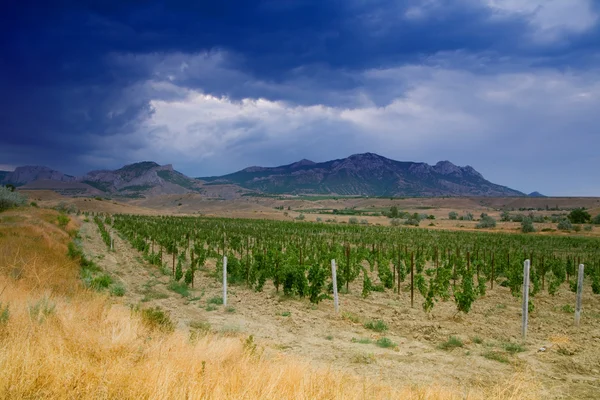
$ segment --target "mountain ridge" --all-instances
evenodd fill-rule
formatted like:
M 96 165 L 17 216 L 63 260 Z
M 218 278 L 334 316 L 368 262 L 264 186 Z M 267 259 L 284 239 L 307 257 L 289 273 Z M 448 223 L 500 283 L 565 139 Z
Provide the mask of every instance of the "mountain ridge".
M 228 198 L 234 193 L 257 192 L 268 194 L 289 194 L 293 195 L 314 194 L 408 197 L 470 196 L 528 196 L 519 191 L 487 181 L 480 173 L 470 166 L 460 167 L 447 160 L 440 161 L 433 165 L 422 162 L 397 161 L 372 153 L 359 153 L 345 158 L 319 162 L 304 159 L 290 164 L 274 167 L 251 166 L 228 175 L 199 178 L 191 178 L 175 170 L 171 164 L 161 165 L 150 160 L 129 164 L 115 170 L 93 170 L 77 178 L 47 167 L 33 166 L 23 166 L 0 176 L 0 183 L 12 183 L 25 189 L 52 188 L 54 182 L 55 189 L 63 194 L 80 195 L 106 194 L 125 197 L 148 197 L 165 194 L 206 193 L 206 189 L 211 189 L 211 195 L 220 196 L 215 188 L 227 187 Z
M 247 189 L 273 194 L 325 194 L 348 195 L 381 196 L 526 196 L 523 192 L 489 182 L 471 166 L 459 167 L 446 160 L 440 161 L 433 166 L 422 162 L 397 161 L 372 153 L 358 153 L 346 158 L 317 163 L 307 160 L 276 167 L 250 167 L 227 175 L 196 178 L 211 184 L 235 184 Z
M 5 184 L 11 183 L 24 189 L 51 189 L 64 194 L 81 195 L 79 194 L 90 195 L 107 194 L 128 197 L 144 197 L 165 194 L 181 194 L 193 192 L 202 193 L 202 183 L 175 170 L 171 164 L 160 165 L 152 161 L 144 161 L 126 165 L 116 170 L 97 170 L 91 171 L 80 177 L 74 177 L 46 167 L 38 166 L 25 166 L 16 168 L 15 171 L 6 173 L 0 181 Z M 69 183 L 72 185 L 65 185 L 61 183 Z

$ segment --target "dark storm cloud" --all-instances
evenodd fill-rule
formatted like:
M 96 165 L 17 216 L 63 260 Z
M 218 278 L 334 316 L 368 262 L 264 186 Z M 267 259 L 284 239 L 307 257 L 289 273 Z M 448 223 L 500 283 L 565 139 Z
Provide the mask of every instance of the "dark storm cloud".
M 417 114 L 424 108 L 433 114 L 449 115 L 439 119 L 440 126 L 425 127 L 423 131 L 464 129 L 447 125 L 456 119 L 468 125 L 473 118 L 460 115 L 478 108 L 496 124 L 493 109 L 523 118 L 519 111 L 504 105 L 486 107 L 462 91 L 477 79 L 483 97 L 489 85 L 498 91 L 506 83 L 494 81 L 501 74 L 510 87 L 513 74 L 550 70 L 563 72 L 592 70 L 599 65 L 600 28 L 589 15 L 600 12 L 600 4 L 578 0 L 565 10 L 555 5 L 561 0 L 550 0 L 540 13 L 539 1 L 490 0 L 494 5 L 474 0 L 358 0 L 168 1 L 10 1 L 2 9 L 0 69 L 0 164 L 49 164 L 76 174 L 96 167 L 114 167 L 137 158 L 179 157 L 178 153 L 153 148 L 161 135 L 192 134 L 215 146 L 199 146 L 197 156 L 182 160 L 188 172 L 208 174 L 244 166 L 248 163 L 276 164 L 311 157 L 323 160 L 357 150 L 386 151 L 386 139 L 368 140 L 363 133 L 390 129 L 379 121 L 396 121 L 389 124 L 397 127 L 400 114 L 409 128 L 418 130 L 436 117 Z M 200 92 L 228 100 L 210 104 L 240 114 L 206 115 L 203 122 L 193 120 L 194 112 L 185 114 L 190 122 L 174 129 L 181 107 L 154 101 L 181 102 Z M 237 153 L 236 165 L 202 161 L 217 148 Z M 465 71 L 458 81 L 466 86 L 449 89 L 451 82 L 434 74 L 435 69 Z M 566 114 L 577 116 L 584 131 L 595 123 L 566 105 Z M 463 157 L 459 151 L 447 155 L 442 152 L 454 145 L 442 141 L 435 158 Z M 243 99 L 260 99 L 283 102 L 273 112 L 274 103 L 247 106 Z M 293 112 L 307 117 L 309 123 L 288 128 L 295 119 Z M 526 124 L 538 138 L 535 119 L 513 127 L 517 131 Z M 343 109 L 370 108 L 347 116 Z M 398 151 L 388 156 L 409 159 L 408 155 Z M 269 115 L 267 119 L 251 114 L 258 110 Z M 578 81 L 571 86 L 583 90 L 586 84 Z M 537 94 L 543 96 L 542 84 L 536 84 Z M 486 124 L 480 121 L 477 129 L 485 132 Z M 327 109 L 315 111 L 309 107 L 322 105 Z M 439 89 L 440 99 L 428 95 Z M 376 117 L 374 107 L 386 111 Z M 441 100 L 443 94 L 457 102 Z M 275 132 L 289 132 L 278 139 Z M 152 120 L 158 111 L 160 124 Z M 545 119 L 544 113 L 529 112 Z M 424 66 L 406 70 L 402 66 Z M 476 78 L 488 75 L 489 82 Z

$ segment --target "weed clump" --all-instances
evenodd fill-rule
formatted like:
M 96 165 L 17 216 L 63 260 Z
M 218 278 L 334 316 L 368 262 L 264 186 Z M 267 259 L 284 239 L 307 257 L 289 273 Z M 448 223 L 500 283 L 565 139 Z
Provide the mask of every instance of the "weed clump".
M 377 346 L 381 347 L 382 348 L 393 348 L 397 346 L 393 341 L 388 338 L 384 337 L 380 338 L 376 341 Z
M 168 312 L 164 311 L 159 307 L 157 307 L 142 309 L 140 313 L 141 319 L 143 324 L 148 328 L 152 330 L 157 330 L 165 332 L 170 332 L 174 331 L 175 327 L 174 323 L 172 321 Z
M 439 348 L 443 350 L 452 350 L 456 348 L 461 348 L 465 345 L 464 344 L 461 339 L 455 336 L 450 336 L 448 340 L 444 342 L 439 345 Z
M 381 332 L 389 330 L 387 325 L 384 321 L 380 320 L 375 320 L 373 321 L 369 321 L 364 324 L 365 329 L 369 329 L 377 332 Z

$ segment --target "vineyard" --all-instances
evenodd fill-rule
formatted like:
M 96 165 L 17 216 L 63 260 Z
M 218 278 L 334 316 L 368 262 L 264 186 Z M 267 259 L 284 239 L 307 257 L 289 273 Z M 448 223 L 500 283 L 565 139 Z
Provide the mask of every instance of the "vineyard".
M 575 293 L 577 289 L 577 270 L 579 264 L 585 264 L 585 284 L 591 284 L 594 294 L 600 294 L 600 247 L 597 239 L 581 237 L 551 236 L 474 232 L 455 232 L 412 228 L 316 224 L 312 223 L 193 217 L 155 217 L 131 215 L 95 216 L 105 244 L 110 248 L 110 240 L 104 224 L 111 226 L 152 264 L 169 269 L 173 279 L 194 287 L 196 271 L 203 268 L 209 258 L 215 259 L 217 268 L 212 273 L 217 280 L 221 277 L 223 256 L 228 257 L 227 276 L 231 284 L 245 285 L 259 292 L 270 282 L 287 296 L 307 297 L 313 304 L 329 298 L 333 290 L 330 263 L 333 258 L 338 262 L 337 289 L 341 294 L 348 293 L 352 282 L 362 283 L 362 297 L 369 297 L 373 291 L 410 291 L 411 306 L 431 312 L 439 301 L 455 301 L 457 312 L 468 313 L 475 301 L 497 285 L 508 287 L 513 296 L 520 297 L 523 280 L 523 260 L 531 260 L 530 310 L 535 308 L 535 295 L 543 290 L 554 295 L 563 284 Z

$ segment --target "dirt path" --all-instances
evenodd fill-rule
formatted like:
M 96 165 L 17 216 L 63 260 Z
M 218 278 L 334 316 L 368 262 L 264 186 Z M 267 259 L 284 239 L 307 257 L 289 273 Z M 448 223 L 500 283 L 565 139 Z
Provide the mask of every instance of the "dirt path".
M 229 307 L 217 306 L 211 311 L 208 300 L 222 295 L 221 284 L 200 270 L 193 290 L 185 297 L 168 289 L 169 279 L 157 268 L 144 263 L 139 253 L 115 234 L 115 252 L 108 252 L 95 224 L 83 222 L 80 232 L 86 254 L 127 288 L 123 302 L 145 306 L 157 305 L 169 311 L 180 329 L 189 329 L 190 322 L 207 321 L 213 331 L 244 336 L 253 335 L 258 343 L 269 351 L 278 351 L 299 356 L 319 365 L 349 371 L 362 376 L 378 377 L 394 384 L 440 384 L 467 389 L 475 385 L 493 385 L 510 378 L 516 371 L 531 374 L 541 382 L 544 398 L 598 398 L 600 391 L 600 296 L 585 292 L 585 311 L 580 329 L 573 327 L 573 315 L 563 311 L 563 306 L 573 303 L 573 294 L 564 288 L 554 297 L 544 294 L 535 297 L 536 310 L 531 315 L 529 338 L 523 349 L 516 347 L 520 340 L 520 301 L 512 297 L 506 288 L 496 287 L 483 298 L 476 301 L 469 315 L 456 315 L 453 301 L 437 303 L 431 316 L 422 311 L 420 297 L 415 303 L 415 308 L 410 308 L 410 294 L 374 293 L 367 299 L 360 297 L 360 284 L 350 287 L 351 294 L 342 295 L 340 300 L 341 316 L 334 316 L 331 301 L 325 301 L 316 306 L 304 300 L 282 298 L 269 284 L 261 294 L 241 286 L 232 286 L 228 292 Z M 381 334 L 365 329 L 362 322 L 376 319 L 384 320 L 390 329 Z M 459 336 L 465 345 L 450 351 L 439 348 L 451 336 Z M 382 349 L 374 343 L 384 335 L 398 346 Z M 207 263 L 208 269 L 214 269 L 214 259 Z M 508 349 L 524 351 L 512 354 Z

